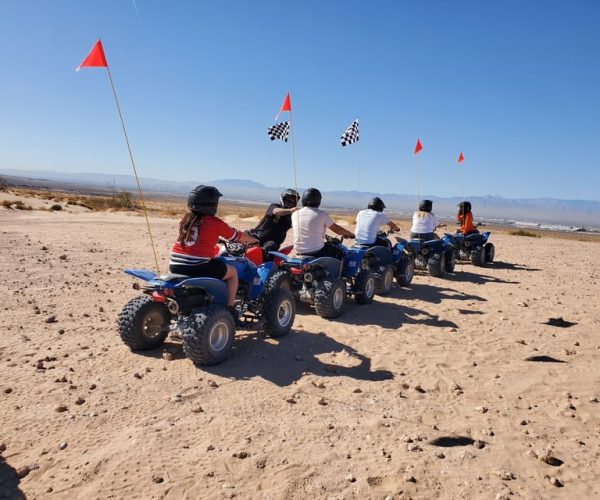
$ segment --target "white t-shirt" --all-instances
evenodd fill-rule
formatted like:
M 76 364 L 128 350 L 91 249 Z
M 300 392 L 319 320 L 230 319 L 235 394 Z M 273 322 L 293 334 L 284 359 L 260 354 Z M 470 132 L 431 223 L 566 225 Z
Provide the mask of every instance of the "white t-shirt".
M 377 231 L 380 226 L 386 224 L 390 221 L 389 217 L 382 212 L 371 209 L 367 209 L 358 212 L 356 220 L 355 241 L 358 244 L 370 244 L 375 242 L 377 235 Z
M 294 236 L 294 247 L 295 253 L 299 255 L 317 252 L 323 248 L 326 229 L 334 223 L 333 219 L 325 212 L 317 208 L 308 207 L 304 207 L 292 214 L 292 225 Z
M 422 212 L 416 211 L 413 215 L 413 221 L 412 225 L 411 232 L 416 233 L 432 233 L 439 224 L 437 217 L 432 213 Z M 422 217 L 420 216 L 426 214 Z

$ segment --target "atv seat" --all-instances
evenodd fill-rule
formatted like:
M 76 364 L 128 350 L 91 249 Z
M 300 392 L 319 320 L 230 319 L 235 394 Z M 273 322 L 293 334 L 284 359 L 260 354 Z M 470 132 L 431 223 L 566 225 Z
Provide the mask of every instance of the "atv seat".
M 189 278 L 189 276 L 180 274 L 171 273 L 167 273 L 159 276 L 160 281 L 171 282 L 175 282 L 182 281 Z

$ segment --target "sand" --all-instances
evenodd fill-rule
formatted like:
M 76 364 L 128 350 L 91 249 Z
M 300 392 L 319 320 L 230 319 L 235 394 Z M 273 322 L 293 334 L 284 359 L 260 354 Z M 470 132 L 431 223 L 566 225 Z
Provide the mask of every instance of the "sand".
M 132 354 L 119 339 L 115 318 L 124 304 L 138 293 L 132 289 L 133 279 L 121 273 L 124 267 L 152 267 L 152 253 L 146 239 L 144 219 L 138 215 L 25 211 L 0 208 L 0 266 L 3 284 L 0 351 L 0 497 L 57 498 L 262 498 L 266 499 L 503 498 L 600 498 L 600 477 L 600 299 L 600 244 L 549 238 L 526 238 L 493 233 L 498 262 L 483 269 L 459 263 L 456 274 L 442 280 L 416 274 L 413 284 L 367 306 L 350 305 L 337 321 L 322 320 L 308 306 L 300 306 L 292 334 L 277 341 L 250 333 L 239 333 L 232 356 L 216 368 L 199 369 L 183 356 L 178 342 L 169 339 L 162 350 Z M 152 218 L 161 264 L 165 266 L 177 219 Z M 544 324 L 552 316 L 576 323 L 568 329 Z M 538 355 L 543 361 L 525 360 Z

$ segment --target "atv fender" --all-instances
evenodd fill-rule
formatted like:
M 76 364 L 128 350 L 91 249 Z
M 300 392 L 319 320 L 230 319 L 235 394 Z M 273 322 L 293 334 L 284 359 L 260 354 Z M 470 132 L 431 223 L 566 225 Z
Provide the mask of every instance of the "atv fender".
M 388 264 L 392 262 L 392 252 L 388 248 L 381 246 L 375 246 L 370 248 L 366 252 L 367 256 L 371 255 L 375 255 L 378 261 L 378 265 L 384 265 Z M 397 244 L 394 248 L 396 247 L 401 244 Z
M 321 257 L 316 259 L 309 262 L 311 266 L 317 266 L 322 268 L 326 271 L 328 279 L 331 280 L 341 277 L 342 261 L 332 257 Z
M 177 284 L 177 288 L 200 288 L 205 290 L 213 298 L 212 302 L 216 304 L 220 304 L 224 305 L 227 304 L 227 288 L 225 282 L 219 279 L 204 277 L 196 277 L 187 279 Z

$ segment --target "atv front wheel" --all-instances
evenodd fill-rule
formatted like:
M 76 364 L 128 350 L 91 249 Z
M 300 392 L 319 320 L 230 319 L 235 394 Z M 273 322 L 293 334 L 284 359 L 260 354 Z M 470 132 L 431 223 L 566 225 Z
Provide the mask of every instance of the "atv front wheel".
M 495 248 L 493 244 L 491 243 L 486 243 L 484 247 L 485 262 L 490 263 L 494 261 L 495 253 Z
M 118 318 L 118 325 L 119 333 L 124 343 L 132 350 L 148 350 L 158 347 L 163 344 L 169 332 L 169 327 L 171 316 L 166 306 L 162 303 L 155 302 L 147 295 L 136 297 L 128 302 L 121 311 Z
M 427 266 L 429 274 L 434 277 L 442 277 L 445 271 L 445 253 L 437 253 L 430 256 L 427 263 Z
M 401 286 L 406 286 L 410 285 L 414 276 L 415 266 L 414 258 L 410 257 L 403 257 L 398 264 L 396 271 L 396 277 L 397 283 Z
M 266 284 L 266 290 L 271 291 L 278 288 L 282 288 L 291 291 L 291 278 L 290 274 L 286 271 L 282 270 L 276 270 L 268 280 Z
M 320 317 L 330 319 L 338 317 L 343 311 L 346 301 L 346 284 L 343 279 L 339 278 L 332 281 L 326 280 L 319 282 L 315 290 L 315 296 L 314 303 L 316 312 Z
M 185 355 L 196 365 L 213 365 L 219 363 L 228 357 L 232 348 L 235 334 L 235 324 L 231 313 L 222 305 L 211 304 L 202 308 L 189 316 L 182 326 L 182 342 Z
M 394 272 L 393 267 L 389 264 L 380 266 L 375 274 L 375 289 L 377 294 L 382 295 L 386 295 L 390 293 L 393 285 L 394 276 Z
M 373 272 L 369 270 L 361 270 L 356 277 L 354 285 L 354 290 L 355 301 L 359 304 L 370 304 L 373 300 L 375 294 L 376 284 Z
M 265 321 L 264 331 L 272 337 L 280 337 L 288 334 L 294 322 L 296 309 L 295 301 L 291 293 L 288 289 L 280 288 L 276 288 L 267 293 L 262 309 L 262 315 Z

